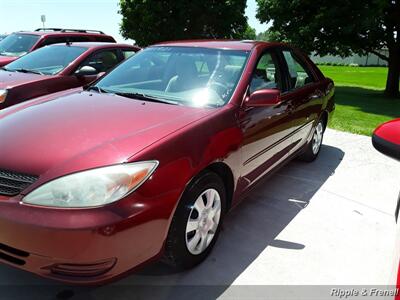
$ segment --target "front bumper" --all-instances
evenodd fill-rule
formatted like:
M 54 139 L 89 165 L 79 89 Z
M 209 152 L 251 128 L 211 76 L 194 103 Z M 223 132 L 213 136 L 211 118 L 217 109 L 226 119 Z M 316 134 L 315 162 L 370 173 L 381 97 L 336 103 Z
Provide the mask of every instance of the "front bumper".
M 128 198 L 118 201 L 117 204 L 94 209 L 54 209 L 24 205 L 14 199 L 10 199 L 0 196 L 0 262 L 49 278 L 69 283 L 95 284 L 106 282 L 146 262 L 161 253 L 168 229 L 171 214 L 177 197 L 170 195 L 151 199 L 151 206 L 148 200 L 132 193 Z

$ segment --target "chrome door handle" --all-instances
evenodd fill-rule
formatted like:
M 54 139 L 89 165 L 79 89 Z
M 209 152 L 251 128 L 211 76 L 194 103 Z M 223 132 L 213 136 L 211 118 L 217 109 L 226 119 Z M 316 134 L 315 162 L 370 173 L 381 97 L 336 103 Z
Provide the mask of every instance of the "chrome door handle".
M 316 90 L 309 98 L 310 100 L 317 99 L 318 99 L 324 96 L 323 92 L 319 91 L 321 90 Z

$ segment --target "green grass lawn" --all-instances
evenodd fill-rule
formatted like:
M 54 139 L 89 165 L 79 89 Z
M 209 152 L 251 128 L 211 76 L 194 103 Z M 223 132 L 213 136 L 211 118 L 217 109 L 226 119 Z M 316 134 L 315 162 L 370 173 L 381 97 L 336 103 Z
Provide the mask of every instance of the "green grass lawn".
M 400 99 L 388 99 L 383 96 L 383 90 L 385 86 L 387 73 L 387 68 L 381 67 L 357 67 L 335 66 L 319 66 L 322 72 L 328 77 L 334 80 L 336 88 L 336 94 L 335 98 L 336 104 L 336 110 L 333 118 L 329 126 L 334 129 L 370 136 L 375 128 L 380 124 L 384 122 L 400 116 Z

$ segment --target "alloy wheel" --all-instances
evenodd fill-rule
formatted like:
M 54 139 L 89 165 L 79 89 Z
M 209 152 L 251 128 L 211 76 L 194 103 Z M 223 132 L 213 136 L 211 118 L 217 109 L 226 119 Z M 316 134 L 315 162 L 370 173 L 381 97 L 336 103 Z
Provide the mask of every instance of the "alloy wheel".
M 323 126 L 321 122 L 319 122 L 316 128 L 313 136 L 312 145 L 312 150 L 315 156 L 318 153 L 322 143 L 323 135 Z

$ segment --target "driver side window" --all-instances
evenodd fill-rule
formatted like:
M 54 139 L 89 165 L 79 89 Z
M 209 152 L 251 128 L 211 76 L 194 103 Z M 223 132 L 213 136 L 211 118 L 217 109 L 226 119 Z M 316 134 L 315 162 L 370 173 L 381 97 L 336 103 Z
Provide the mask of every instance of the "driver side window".
M 116 50 L 105 50 L 103 51 L 99 51 L 92 55 L 83 62 L 78 69 L 78 70 L 86 65 L 95 69 L 97 73 L 104 72 L 106 72 L 117 64 L 119 63 L 118 55 Z
M 262 55 L 257 64 L 256 68 L 253 73 L 252 78 L 250 85 L 250 94 L 258 90 L 265 89 L 277 89 L 282 90 L 282 86 L 281 77 L 279 71 L 279 66 L 277 56 L 273 53 L 268 52 Z

